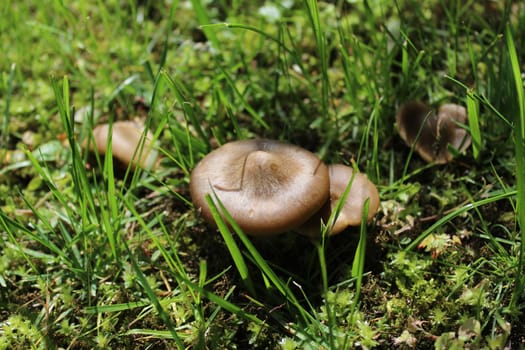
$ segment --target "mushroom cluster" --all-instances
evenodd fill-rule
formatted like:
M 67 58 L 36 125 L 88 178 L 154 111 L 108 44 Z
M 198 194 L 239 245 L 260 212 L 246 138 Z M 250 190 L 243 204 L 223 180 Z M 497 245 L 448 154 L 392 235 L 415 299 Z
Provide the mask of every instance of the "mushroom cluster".
M 471 143 L 471 139 L 468 133 L 461 125 L 467 123 L 467 116 L 466 109 L 462 106 L 455 104 L 444 104 L 438 110 L 437 114 L 429 107 L 425 104 L 420 102 L 409 102 L 400 107 L 396 116 L 397 127 L 400 135 L 407 145 L 414 148 L 417 153 L 427 162 L 434 162 L 438 164 L 443 164 L 453 160 L 453 155 L 449 150 L 449 145 L 459 152 L 465 151 Z
M 312 236 L 320 234 L 321 220 L 326 223 L 331 213 L 350 182 L 352 186 L 337 220 L 331 226 L 331 234 L 339 233 L 349 225 L 358 225 L 361 221 L 363 206 L 366 200 L 370 199 L 368 219 L 373 217 L 379 206 L 379 195 L 374 185 L 363 174 L 354 174 L 351 168 L 343 165 L 326 165 L 314 154 L 300 147 L 278 141 L 265 139 L 254 139 L 231 142 L 226 144 L 210 153 L 199 162 L 191 174 L 190 183 L 190 191 L 193 203 L 208 223 L 215 224 L 211 211 L 205 200 L 206 194 L 216 195 L 229 213 L 245 233 L 257 236 L 272 235 L 292 230 Z

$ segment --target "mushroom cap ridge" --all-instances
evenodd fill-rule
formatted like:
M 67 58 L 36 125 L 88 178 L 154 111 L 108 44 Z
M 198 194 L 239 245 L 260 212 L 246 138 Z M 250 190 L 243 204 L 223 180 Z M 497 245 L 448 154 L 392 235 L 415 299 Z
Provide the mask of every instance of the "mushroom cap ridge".
M 249 235 L 270 235 L 284 232 L 295 228 L 303 223 L 322 207 L 329 197 L 329 179 L 327 166 L 314 154 L 300 147 L 273 140 L 256 139 L 230 142 L 211 152 L 198 163 L 190 176 L 190 193 L 195 207 L 202 209 L 202 215 L 207 222 L 215 224 L 204 195 L 214 192 L 239 226 Z

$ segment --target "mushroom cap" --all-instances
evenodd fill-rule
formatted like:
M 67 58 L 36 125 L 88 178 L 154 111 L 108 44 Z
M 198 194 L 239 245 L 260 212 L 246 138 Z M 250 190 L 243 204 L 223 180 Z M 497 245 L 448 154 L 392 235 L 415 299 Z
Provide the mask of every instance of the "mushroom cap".
M 456 123 L 464 124 L 468 122 L 467 113 L 465 107 L 455 104 L 443 104 L 438 111 L 438 135 L 454 148 L 460 152 L 464 152 L 471 145 L 471 135 L 463 128 Z M 448 150 L 440 156 L 448 161 L 452 160 L 452 155 Z M 446 143 L 443 149 L 447 148 Z
M 332 235 L 340 233 L 346 228 L 350 226 L 358 226 L 361 224 L 365 201 L 369 198 L 369 204 L 367 218 L 369 222 L 375 215 L 379 207 L 380 201 L 378 191 L 375 185 L 363 173 L 355 173 L 351 167 L 340 164 L 328 165 L 330 180 L 330 199 L 317 214 L 312 217 L 306 224 L 302 226 L 300 232 L 309 236 L 315 236 L 319 235 L 320 219 L 327 223 L 331 214 L 335 209 L 350 182 L 351 186 L 345 201 L 329 232 Z
M 440 107 L 437 114 L 432 111 L 428 106 L 420 102 L 410 102 L 403 105 L 397 113 L 396 118 L 399 134 L 406 144 L 414 148 L 425 161 L 440 164 L 446 163 L 453 159 L 453 155 L 449 152 L 448 147 L 449 144 L 461 152 L 466 150 L 470 143 L 470 137 L 465 129 L 461 128 L 457 123 L 465 123 L 467 119 L 466 108 L 455 104 L 445 104 Z
M 112 155 L 124 168 L 131 164 L 132 168 L 140 167 L 146 169 L 150 168 L 154 165 L 156 158 L 156 153 L 152 149 L 151 139 L 154 137 L 149 130 L 146 134 L 146 138 L 142 146 L 142 139 L 144 132 L 144 127 L 139 123 L 132 121 L 117 121 L 112 124 Z M 107 150 L 109 124 L 100 124 L 93 129 L 94 145 L 91 145 L 91 150 L 95 147 L 98 153 L 102 155 L 106 154 Z
M 190 193 L 195 207 L 201 209 L 203 218 L 211 224 L 216 224 L 205 200 L 205 194 L 215 193 L 236 222 L 249 235 L 268 235 L 281 233 L 292 229 L 302 224 L 312 215 L 319 210 L 329 197 L 329 179 L 327 166 L 314 154 L 300 147 L 272 140 L 256 139 L 230 142 L 211 152 L 198 163 L 190 176 Z

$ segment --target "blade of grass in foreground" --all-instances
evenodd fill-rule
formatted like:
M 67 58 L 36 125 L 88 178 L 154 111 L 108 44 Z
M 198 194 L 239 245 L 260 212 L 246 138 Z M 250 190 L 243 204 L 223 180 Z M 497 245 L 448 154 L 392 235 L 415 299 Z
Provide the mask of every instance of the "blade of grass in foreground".
M 507 24 L 505 35 L 508 53 L 512 70 L 512 77 L 509 77 L 515 82 L 515 89 L 517 94 L 515 103 L 517 104 L 516 109 L 519 114 L 514 123 L 513 133 L 514 137 L 516 158 L 517 208 L 517 217 L 521 232 L 521 239 L 520 252 L 516 276 L 515 290 L 512 296 L 511 305 L 515 305 L 521 296 L 525 280 L 523 269 L 525 257 L 525 162 L 525 99 L 522 79 L 515 46 L 509 26 Z
M 206 201 L 210 209 L 212 215 L 222 236 L 229 251 L 234 261 L 234 263 L 241 277 L 241 278 L 251 294 L 255 296 L 255 291 L 252 280 L 249 275 L 249 272 L 241 252 L 225 222 L 222 219 L 217 208 L 214 204 L 212 199 L 211 199 L 210 195 L 206 195 Z
M 128 246 L 126 242 L 123 242 L 127 251 L 130 261 L 132 267 L 136 274 L 138 281 L 144 290 L 148 297 L 150 301 L 153 305 L 157 311 L 160 317 L 166 326 L 173 340 L 176 342 L 179 349 L 184 349 L 184 345 L 175 328 L 173 323 L 170 318 L 168 314 L 161 304 L 155 293 L 155 292 L 149 283 L 147 278 L 142 271 L 131 250 Z
M 174 94 L 176 100 L 184 111 L 185 116 L 194 128 L 199 136 L 199 140 L 205 140 L 203 141 L 208 149 L 211 147 L 209 141 L 210 137 L 202 127 L 202 121 L 198 119 L 194 112 L 194 107 L 198 108 L 186 97 L 190 95 L 185 85 L 177 77 L 169 75 L 166 71 L 162 70 L 159 74 L 155 82 L 155 87 L 152 99 L 152 105 L 156 105 L 158 95 L 158 91 L 163 89 L 163 84 L 167 84 L 167 86 Z
M 23 225 L 16 221 L 8 217 L 0 207 L 0 226 L 7 234 L 12 244 L 17 248 L 21 255 L 25 260 L 28 266 L 34 271 L 39 271 L 38 267 L 32 261 L 27 254 L 24 253 L 23 248 L 17 238 L 23 235 L 27 235 L 29 236 L 33 233 Z M 8 242 L 3 240 L 2 247 Z M 2 285 L 2 281 L 0 281 L 0 285 Z M 5 285 L 5 279 L 4 282 Z
M 132 309 L 145 307 L 151 304 L 145 301 L 139 301 L 137 302 L 130 302 L 105 305 L 89 306 L 85 308 L 86 314 L 107 313 L 118 312 Z
M 268 264 L 253 245 L 248 237 L 236 223 L 232 217 L 228 212 L 220 200 L 215 196 L 216 204 L 211 198 L 208 194 L 206 198 L 208 205 L 218 211 L 217 204 L 225 218 L 224 220 L 220 215 L 216 218 L 217 224 L 226 225 L 225 220 L 238 236 L 244 245 L 254 262 L 265 278 L 267 278 L 271 283 L 286 299 L 297 311 L 305 324 L 309 324 L 313 325 L 317 328 L 316 333 L 325 334 L 329 332 L 326 325 L 323 324 L 312 315 L 307 312 L 289 287 L 287 283 L 283 282 Z M 315 336 L 302 329 L 293 329 L 297 336 L 306 339 L 315 341 Z M 277 313 L 271 316 L 279 321 L 288 329 L 289 327 L 288 322 L 281 320 Z M 229 229 L 223 232 L 228 236 L 229 241 L 234 239 Z M 322 346 L 327 346 L 322 340 Z
M 479 122 L 479 101 L 475 98 L 471 89 L 467 89 L 467 112 L 470 131 L 471 136 L 472 140 L 472 144 L 473 154 L 476 161 L 479 161 L 480 152 L 482 144 L 481 141 L 481 136 Z M 470 40 L 469 40 L 467 44 L 470 57 L 476 82 L 478 81 L 477 72 L 477 61 Z
M 74 126 L 75 122 L 71 112 L 69 90 L 69 80 L 67 76 L 63 76 L 61 90 L 57 80 L 53 78 L 52 83 L 59 112 L 62 122 L 67 134 L 73 159 L 72 176 L 75 182 L 75 186 L 77 193 L 81 198 L 90 200 L 91 204 L 91 208 L 94 212 L 93 198 L 86 195 L 90 190 L 86 175 L 75 138 Z M 114 226 L 119 223 L 116 219 L 119 214 L 115 197 L 116 192 L 112 158 L 111 136 L 112 134 L 112 123 L 109 124 L 108 134 L 107 155 L 104 160 L 104 171 L 108 180 L 107 187 L 107 191 L 106 204 L 108 208 L 104 208 L 100 211 L 102 224 L 107 235 L 114 258 L 118 260 L 120 255 L 118 251 L 116 230 Z M 70 218 L 74 218 L 76 216 L 72 213 L 68 213 Z M 65 199 L 60 202 L 67 208 Z M 57 191 L 57 198 L 62 197 L 59 191 Z M 84 207 L 85 203 L 79 204 Z M 86 212 L 83 207 L 82 212 Z M 101 207 L 104 203 L 100 203 Z
M 476 103 L 481 104 L 486 108 L 496 115 L 499 119 L 507 125 L 512 128 L 513 124 L 491 103 L 485 95 L 481 95 L 476 92 L 460 81 L 448 75 L 444 75 L 445 78 L 460 86 L 465 89 L 470 96 L 476 101 Z
M 471 136 L 472 140 L 472 145 L 473 155 L 475 160 L 479 160 L 482 142 L 481 139 L 481 135 L 479 123 L 479 101 L 475 98 L 469 89 L 467 92 L 467 112 L 470 131 Z
M 313 242 L 317 249 L 322 279 L 323 291 L 323 295 L 325 298 L 325 305 L 328 318 L 328 333 L 330 348 L 334 348 L 335 335 L 333 330 L 337 328 L 335 310 L 332 304 L 328 300 L 327 296 L 329 291 L 328 282 L 328 273 L 326 261 L 325 244 L 327 235 L 330 234 L 335 223 L 342 210 L 353 184 L 358 169 L 354 167 L 354 172 L 341 197 L 337 202 L 329 217 L 326 225 L 322 228 L 320 241 L 313 241 Z M 355 308 L 356 298 L 350 307 Z M 368 214 L 368 209 L 367 207 L 365 219 Z M 353 273 L 352 271 L 352 277 L 355 277 Z
M 364 205 L 363 210 L 361 223 L 360 230 L 360 237 L 358 245 L 355 254 L 352 266 L 352 277 L 356 278 L 356 287 L 355 298 L 352 306 L 354 308 L 358 301 L 360 296 L 364 267 L 366 247 L 366 234 L 367 222 L 369 207 L 370 200 L 371 199 L 367 198 Z
M 405 251 L 413 250 L 416 247 L 430 234 L 438 228 L 463 213 L 475 208 L 488 204 L 515 196 L 518 192 L 515 190 L 506 192 L 494 194 L 488 198 L 472 203 L 470 203 L 454 211 L 443 217 L 436 222 L 427 229 L 420 234 L 414 241 L 405 248 Z

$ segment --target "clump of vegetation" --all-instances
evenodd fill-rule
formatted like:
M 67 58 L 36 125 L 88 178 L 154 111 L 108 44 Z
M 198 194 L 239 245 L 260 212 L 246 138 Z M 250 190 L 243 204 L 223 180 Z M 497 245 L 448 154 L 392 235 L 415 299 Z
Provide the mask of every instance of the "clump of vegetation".
M 4 47 L 0 66 L 0 348 L 193 348 L 316 349 L 379 348 L 494 349 L 525 347 L 523 317 L 525 194 L 525 100 L 523 89 L 525 6 L 519 1 L 489 2 L 433 1 L 363 2 L 341 1 L 266 2 L 182 1 L 108 1 L 103 3 L 8 1 L 0 7 L 0 38 Z M 266 239 L 249 237 L 209 199 L 219 229 L 207 225 L 192 206 L 189 191 L 189 175 L 199 160 L 216 147 L 230 141 L 257 137 L 283 140 L 315 152 L 324 162 L 350 164 L 378 185 L 382 205 L 372 224 L 346 230 L 337 236 L 307 239 L 292 232 Z M 398 107 L 413 100 L 436 106 L 451 103 L 465 106 L 469 120 L 461 124 L 473 141 L 464 155 L 449 147 L 453 160 L 446 164 L 425 163 L 398 135 L 395 124 Z M 126 120 L 139 121 L 162 159 L 156 168 L 117 167 L 112 157 L 93 154 L 81 145 L 92 142 L 94 126 Z

